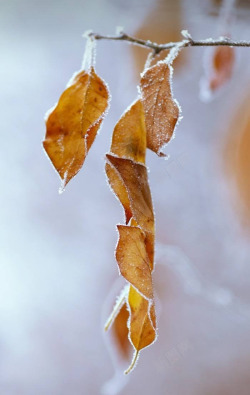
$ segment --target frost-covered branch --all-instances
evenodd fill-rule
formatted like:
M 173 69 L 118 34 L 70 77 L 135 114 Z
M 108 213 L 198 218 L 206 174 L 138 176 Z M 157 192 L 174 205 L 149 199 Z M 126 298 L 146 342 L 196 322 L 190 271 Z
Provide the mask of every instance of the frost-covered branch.
M 133 44 L 151 49 L 155 54 L 159 54 L 162 50 L 168 50 L 177 46 L 185 47 L 206 46 L 220 46 L 243 47 L 250 47 L 250 41 L 237 41 L 230 39 L 226 37 L 221 37 L 215 40 L 210 38 L 203 40 L 193 40 L 189 33 L 185 30 L 181 32 L 184 37 L 183 41 L 175 42 L 171 42 L 163 44 L 159 44 L 152 42 L 149 40 L 144 40 L 133 37 L 123 32 L 117 35 L 112 36 L 108 35 L 102 35 L 91 32 L 87 35 L 96 40 L 107 40 L 126 41 Z

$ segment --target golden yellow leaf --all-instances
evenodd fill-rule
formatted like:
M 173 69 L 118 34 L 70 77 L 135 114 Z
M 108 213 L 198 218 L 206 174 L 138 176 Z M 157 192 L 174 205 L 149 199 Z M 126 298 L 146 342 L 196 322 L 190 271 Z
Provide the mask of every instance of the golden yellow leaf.
M 148 256 L 145 245 L 145 235 L 139 227 L 120 225 L 118 225 L 119 239 L 116 251 L 116 259 L 122 276 L 147 299 L 153 299 L 153 287 L 151 274 L 149 257 Z
M 143 107 L 141 101 L 137 100 L 123 115 L 118 122 L 115 127 L 113 132 L 111 148 L 110 150 L 112 154 L 124 158 L 130 159 L 136 162 L 145 163 L 146 141 L 145 121 Z
M 147 147 L 156 153 L 160 156 L 166 156 L 159 150 L 173 137 L 174 130 L 179 117 L 179 108 L 175 100 L 173 99 L 171 87 L 171 66 L 163 62 L 158 62 L 157 64 L 151 67 L 144 72 L 141 78 L 140 86 L 142 97 L 142 102 L 145 113 L 145 119 L 147 135 Z
M 46 136 L 43 145 L 52 163 L 58 172 L 63 182 L 64 187 L 70 180 L 70 179 L 76 175 L 81 168 L 88 152 L 95 138 L 108 105 L 109 95 L 108 90 L 105 84 L 97 75 L 92 67 L 89 72 L 82 71 L 75 75 L 70 84 L 61 96 L 56 106 L 51 110 L 46 121 Z
M 130 338 L 132 343 L 137 351 L 139 351 L 154 342 L 156 338 L 156 319 L 154 305 L 155 304 L 151 304 L 131 286 L 129 293 L 128 301 L 130 308 Z

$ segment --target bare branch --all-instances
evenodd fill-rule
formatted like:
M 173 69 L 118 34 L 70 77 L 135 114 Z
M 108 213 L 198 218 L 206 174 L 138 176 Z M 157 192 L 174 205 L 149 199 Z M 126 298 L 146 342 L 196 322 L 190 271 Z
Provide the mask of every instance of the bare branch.
M 133 37 L 125 33 L 120 33 L 122 34 L 112 36 L 108 35 L 101 35 L 92 32 L 88 35 L 97 40 L 109 40 L 124 41 L 153 50 L 155 54 L 159 54 L 161 51 L 170 49 L 177 46 L 185 47 L 210 46 L 220 46 L 243 47 L 250 47 L 250 41 L 235 41 L 226 37 L 221 37 L 218 39 L 214 40 L 210 38 L 203 40 L 192 40 L 191 36 L 181 41 L 177 42 L 171 42 L 163 44 L 159 44 L 152 42 L 149 40 L 144 40 Z

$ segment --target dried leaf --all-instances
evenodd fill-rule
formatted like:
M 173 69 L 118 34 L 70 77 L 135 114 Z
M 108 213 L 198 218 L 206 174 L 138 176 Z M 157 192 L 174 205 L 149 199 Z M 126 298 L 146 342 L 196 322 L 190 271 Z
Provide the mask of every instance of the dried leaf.
M 95 138 L 108 105 L 109 95 L 107 87 L 103 81 L 96 74 L 92 66 L 89 72 L 82 71 L 75 75 L 67 88 L 61 96 L 56 106 L 51 110 L 46 121 L 47 130 L 45 139 L 43 143 L 44 148 L 57 171 L 62 179 L 64 187 L 78 172 L 81 168 L 88 152 Z
M 143 164 L 137 163 L 129 159 L 121 158 L 114 156 L 108 153 L 106 156 L 109 162 L 117 172 L 123 182 L 127 192 L 133 217 L 134 217 L 138 225 L 146 232 L 154 232 L 154 215 L 153 211 L 151 195 L 148 183 L 147 170 Z
M 123 181 L 117 172 L 116 169 L 107 162 L 105 168 L 109 183 L 111 187 L 118 199 L 121 203 L 124 209 L 125 215 L 125 221 L 127 225 L 132 216 L 132 213 L 130 205 L 130 201 L 129 199 L 127 190 L 123 182 Z
M 172 70 L 171 65 L 163 62 L 158 62 L 157 64 L 151 67 L 144 72 L 141 78 L 140 86 L 142 97 L 142 102 L 145 113 L 145 119 L 147 135 L 147 147 L 156 153 L 160 156 L 166 156 L 159 150 L 168 142 L 169 142 L 173 135 L 175 127 L 179 117 L 179 108 L 176 101 L 173 99 L 171 87 L 171 76 Z
M 114 130 L 112 139 L 111 150 L 112 153 L 121 157 L 129 158 L 138 162 L 145 163 L 146 137 L 144 115 L 141 102 L 138 100 L 128 109 L 118 122 Z M 129 199 L 127 191 L 123 181 L 113 166 L 108 163 L 106 165 L 106 171 L 108 178 L 111 187 L 123 206 L 125 213 L 126 225 L 132 217 L 132 213 Z
M 111 153 L 117 156 L 130 159 L 136 162 L 145 163 L 146 141 L 145 123 L 143 107 L 141 101 L 137 100 L 123 115 L 115 126 L 112 138 Z
M 212 73 L 209 86 L 211 90 L 213 90 L 217 89 L 230 79 L 233 71 L 234 62 L 235 58 L 235 53 L 234 48 L 227 46 L 223 47 L 218 47 L 214 50 L 213 61 L 213 73 Z
M 201 98 L 205 100 L 211 99 L 213 93 L 223 86 L 227 82 L 229 81 L 232 75 L 235 61 L 235 51 L 233 47 L 225 46 L 220 46 L 213 48 L 208 48 L 205 54 L 205 60 L 204 64 L 205 70 L 205 75 L 201 82 Z
M 145 246 L 145 235 L 139 227 L 118 225 L 119 237 L 119 241 L 116 250 L 116 258 L 121 273 L 126 280 L 131 284 L 147 299 L 153 299 L 153 289 L 149 258 Z
M 111 148 L 111 153 L 106 155 L 107 159 L 106 170 L 110 185 L 123 206 L 126 218 L 126 225 L 118 225 L 119 239 L 116 250 L 116 258 L 121 274 L 131 284 L 127 303 L 130 311 L 129 321 L 129 337 L 136 351 L 131 364 L 126 373 L 130 372 L 134 366 L 140 350 L 153 342 L 156 336 L 155 327 L 155 316 L 153 304 L 153 294 L 152 275 L 154 252 L 154 216 L 151 195 L 148 183 L 147 168 L 145 167 L 146 133 L 144 111 L 141 101 L 137 100 L 125 113 L 118 122 L 114 130 Z

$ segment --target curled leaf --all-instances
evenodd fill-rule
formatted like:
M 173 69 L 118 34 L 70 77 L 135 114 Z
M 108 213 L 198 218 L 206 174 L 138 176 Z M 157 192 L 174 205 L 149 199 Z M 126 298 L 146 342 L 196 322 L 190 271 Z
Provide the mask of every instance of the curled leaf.
M 131 226 L 118 225 L 119 237 L 119 241 L 116 250 L 116 258 L 121 273 L 126 280 L 131 284 L 147 299 L 153 299 L 153 289 L 149 258 L 145 246 L 145 236 L 141 229 L 137 227 Z
M 123 115 L 115 127 L 112 138 L 111 153 L 120 157 L 131 159 L 141 163 L 145 163 L 146 137 L 144 115 L 142 105 L 140 100 L 137 100 Z M 123 206 L 125 213 L 126 223 L 127 225 L 132 216 L 131 206 L 127 190 L 121 177 L 114 167 L 110 163 L 106 162 L 106 171 L 109 183 L 115 194 Z
M 123 181 L 113 166 L 107 162 L 105 168 L 108 179 L 110 186 L 121 203 L 124 209 L 125 217 L 125 221 L 127 225 L 132 216 L 132 212 L 129 198 L 128 193 Z
M 131 341 L 135 348 L 135 349 L 139 351 L 144 348 L 151 344 L 156 338 L 156 319 L 154 305 L 149 302 L 132 287 L 130 287 L 128 302 L 130 307 L 131 314 L 130 319 L 130 337 Z
M 157 64 L 145 70 L 141 77 L 140 86 L 142 97 L 142 102 L 145 113 L 145 119 L 147 135 L 147 147 L 156 153 L 160 156 L 165 156 L 160 150 L 165 144 L 169 142 L 173 135 L 176 124 L 178 120 L 180 111 L 177 102 L 173 99 L 171 85 L 172 66 L 164 62 L 158 62 Z
M 134 367 L 140 350 L 153 342 L 156 336 L 155 325 L 155 317 L 153 301 L 153 293 L 152 276 L 154 253 L 154 216 L 151 195 L 148 183 L 147 169 L 145 165 L 146 141 L 146 132 L 144 110 L 141 100 L 137 100 L 124 114 L 118 122 L 114 130 L 110 154 L 106 155 L 107 159 L 106 170 L 110 185 L 124 208 L 126 220 L 126 225 L 118 225 L 119 239 L 116 250 L 116 258 L 121 273 L 130 285 L 127 300 L 129 311 L 129 338 L 135 350 L 135 354 L 131 364 L 126 373 L 130 372 Z
M 50 112 L 47 118 L 46 123 L 47 130 L 43 145 L 52 163 L 62 179 L 63 187 L 76 175 L 81 168 L 98 131 L 108 105 L 109 95 L 108 90 L 106 85 L 95 72 L 92 66 L 89 72 L 83 71 L 77 73 L 61 96 L 56 106 Z
M 138 225 L 146 232 L 154 232 L 154 215 L 153 211 L 151 195 L 148 183 L 147 170 L 145 166 L 139 163 L 137 163 L 129 159 L 121 158 L 115 156 L 108 153 L 106 156 L 109 162 L 113 167 L 122 180 L 127 192 L 132 214 Z

